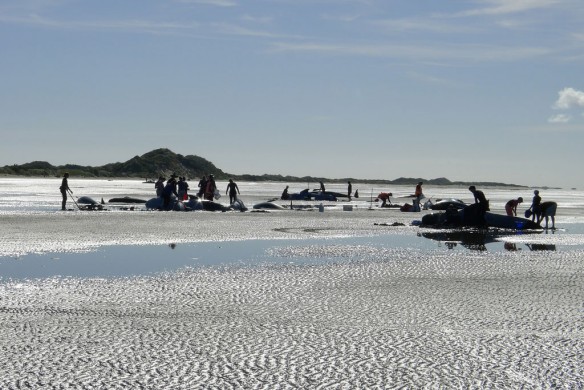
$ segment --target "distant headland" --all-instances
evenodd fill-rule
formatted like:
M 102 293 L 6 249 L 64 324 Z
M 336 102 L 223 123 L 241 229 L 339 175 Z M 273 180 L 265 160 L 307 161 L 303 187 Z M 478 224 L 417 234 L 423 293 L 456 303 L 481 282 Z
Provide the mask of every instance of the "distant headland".
M 19 165 L 7 165 L 0 168 L 0 175 L 7 175 L 35 177 L 60 177 L 64 172 L 68 172 L 73 176 L 91 178 L 111 178 L 118 177 L 155 179 L 159 176 L 167 177 L 172 173 L 192 179 L 212 174 L 219 180 L 226 180 L 230 178 L 241 181 L 254 181 L 303 182 L 301 183 L 324 181 L 329 183 L 354 182 L 364 182 L 383 185 L 414 185 L 421 181 L 428 185 L 453 186 L 463 186 L 472 184 L 483 187 L 490 186 L 527 188 L 527 186 L 493 182 L 475 182 L 451 181 L 445 177 L 432 179 L 402 177 L 392 180 L 379 180 L 352 178 L 335 179 L 309 176 L 300 177 L 269 174 L 256 175 L 248 174 L 239 175 L 227 173 L 216 167 L 213 163 L 199 156 L 177 154 L 166 148 L 160 148 L 132 158 L 125 162 L 112 163 L 96 167 L 71 164 L 56 166 L 44 161 L 35 161 Z

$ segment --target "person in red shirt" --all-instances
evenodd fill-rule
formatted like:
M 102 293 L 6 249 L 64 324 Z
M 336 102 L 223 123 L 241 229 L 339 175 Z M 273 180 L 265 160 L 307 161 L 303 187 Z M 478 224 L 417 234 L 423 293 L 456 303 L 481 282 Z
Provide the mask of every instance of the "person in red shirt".
M 391 205 L 390 197 L 394 195 L 391 193 L 381 192 L 377 197 L 376 201 L 382 200 L 382 203 L 380 207 L 386 207 L 387 203 L 388 203 Z

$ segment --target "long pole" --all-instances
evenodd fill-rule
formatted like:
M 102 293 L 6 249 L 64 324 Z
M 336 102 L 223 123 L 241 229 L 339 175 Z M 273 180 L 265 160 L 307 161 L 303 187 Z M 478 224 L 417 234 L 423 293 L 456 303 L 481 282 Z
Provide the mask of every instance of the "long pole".
M 67 189 L 67 191 L 71 197 L 71 198 L 76 206 L 77 206 L 78 209 L 81 210 L 80 206 L 78 204 L 73 196 L 72 191 L 69 189 Z

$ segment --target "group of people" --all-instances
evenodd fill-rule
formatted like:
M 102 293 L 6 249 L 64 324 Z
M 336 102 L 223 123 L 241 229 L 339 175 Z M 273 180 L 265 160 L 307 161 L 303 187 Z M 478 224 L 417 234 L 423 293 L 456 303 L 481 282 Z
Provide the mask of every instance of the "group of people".
M 166 209 L 169 206 L 173 195 L 181 201 L 188 199 L 188 192 L 190 189 L 185 177 L 178 177 L 174 172 L 166 182 L 165 181 L 166 179 L 160 175 L 154 186 L 155 188 L 157 197 L 163 198 L 163 204 Z
M 538 190 L 534 190 L 534 194 L 530 208 L 526 210 L 525 215 L 527 218 L 531 217 L 531 220 L 539 224 L 545 217 L 546 227 L 548 226 L 548 218 L 551 218 L 553 230 L 555 227 L 555 216 L 557 205 L 555 202 L 543 202 Z M 517 215 L 517 206 L 524 201 L 520 196 L 519 198 L 508 201 L 505 207 L 507 215 Z
M 534 190 L 534 194 L 530 208 L 525 211 L 525 216 L 538 224 L 540 224 L 545 217 L 546 229 L 548 225 L 548 218 L 551 218 L 552 224 L 552 229 L 555 229 L 555 216 L 557 205 L 555 202 L 543 202 L 538 190 Z M 484 215 L 485 211 L 489 211 L 489 202 L 482 191 L 477 190 L 475 186 L 470 186 L 468 190 L 473 193 L 476 206 L 480 214 Z M 517 208 L 523 201 L 523 197 L 519 197 L 516 199 L 512 199 L 505 203 L 505 209 L 507 216 L 517 216 Z
M 181 201 L 190 199 L 188 193 L 190 189 L 185 177 L 179 177 L 177 182 L 177 175 L 172 174 L 165 185 L 164 183 L 166 179 L 161 175 L 155 183 L 156 195 L 164 199 L 164 206 L 168 206 L 168 205 L 173 194 Z M 220 197 L 213 173 L 201 178 L 198 184 L 198 191 L 196 197 L 208 200 L 218 199 Z M 240 192 L 236 183 L 230 178 L 226 191 L 226 196 L 228 193 L 230 200 L 230 204 L 232 204 L 237 200 L 237 196 Z
M 185 177 L 180 177 L 173 173 L 167 181 L 162 175 L 154 184 L 157 197 L 162 197 L 165 209 L 170 204 L 172 195 L 181 201 L 189 199 L 188 192 L 190 188 Z M 545 218 L 547 228 L 548 216 L 552 221 L 552 228 L 555 228 L 555 214 L 557 206 L 556 202 L 542 202 L 539 191 L 535 190 L 530 208 L 525 212 L 525 216 L 538 224 Z M 474 204 L 468 206 L 466 214 L 470 218 L 484 219 L 485 213 L 490 210 L 489 202 L 484 193 L 473 185 L 468 188 L 474 197 Z M 218 199 L 219 195 L 214 175 L 210 174 L 201 178 L 198 185 L 197 197 L 209 200 Z M 68 193 L 72 193 L 68 185 L 69 172 L 64 172 L 60 190 L 62 197 L 62 210 L 66 210 L 66 205 Z M 517 216 L 517 208 L 523 201 L 522 197 L 510 200 L 504 205 L 507 216 Z M 233 179 L 229 179 L 225 194 L 229 195 L 230 205 L 235 202 L 240 191 Z M 381 208 L 391 204 L 390 197 L 394 195 L 390 192 L 381 192 L 375 201 L 382 200 Z M 412 197 L 419 206 L 421 200 L 424 196 L 422 189 L 423 182 L 419 182 Z M 286 186 L 281 195 L 282 200 L 291 199 L 288 190 L 290 186 Z M 352 183 L 348 181 L 347 196 L 351 201 L 352 191 Z M 320 180 L 320 192 L 325 193 L 325 184 Z M 355 191 L 356 198 L 359 192 Z

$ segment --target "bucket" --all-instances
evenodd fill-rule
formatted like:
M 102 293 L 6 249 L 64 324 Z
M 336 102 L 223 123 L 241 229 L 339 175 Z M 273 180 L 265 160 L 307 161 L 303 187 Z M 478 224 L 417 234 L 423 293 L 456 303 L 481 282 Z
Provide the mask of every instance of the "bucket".
M 319 212 L 324 212 L 324 207 L 322 203 L 321 203 L 318 208 L 319 208 Z

